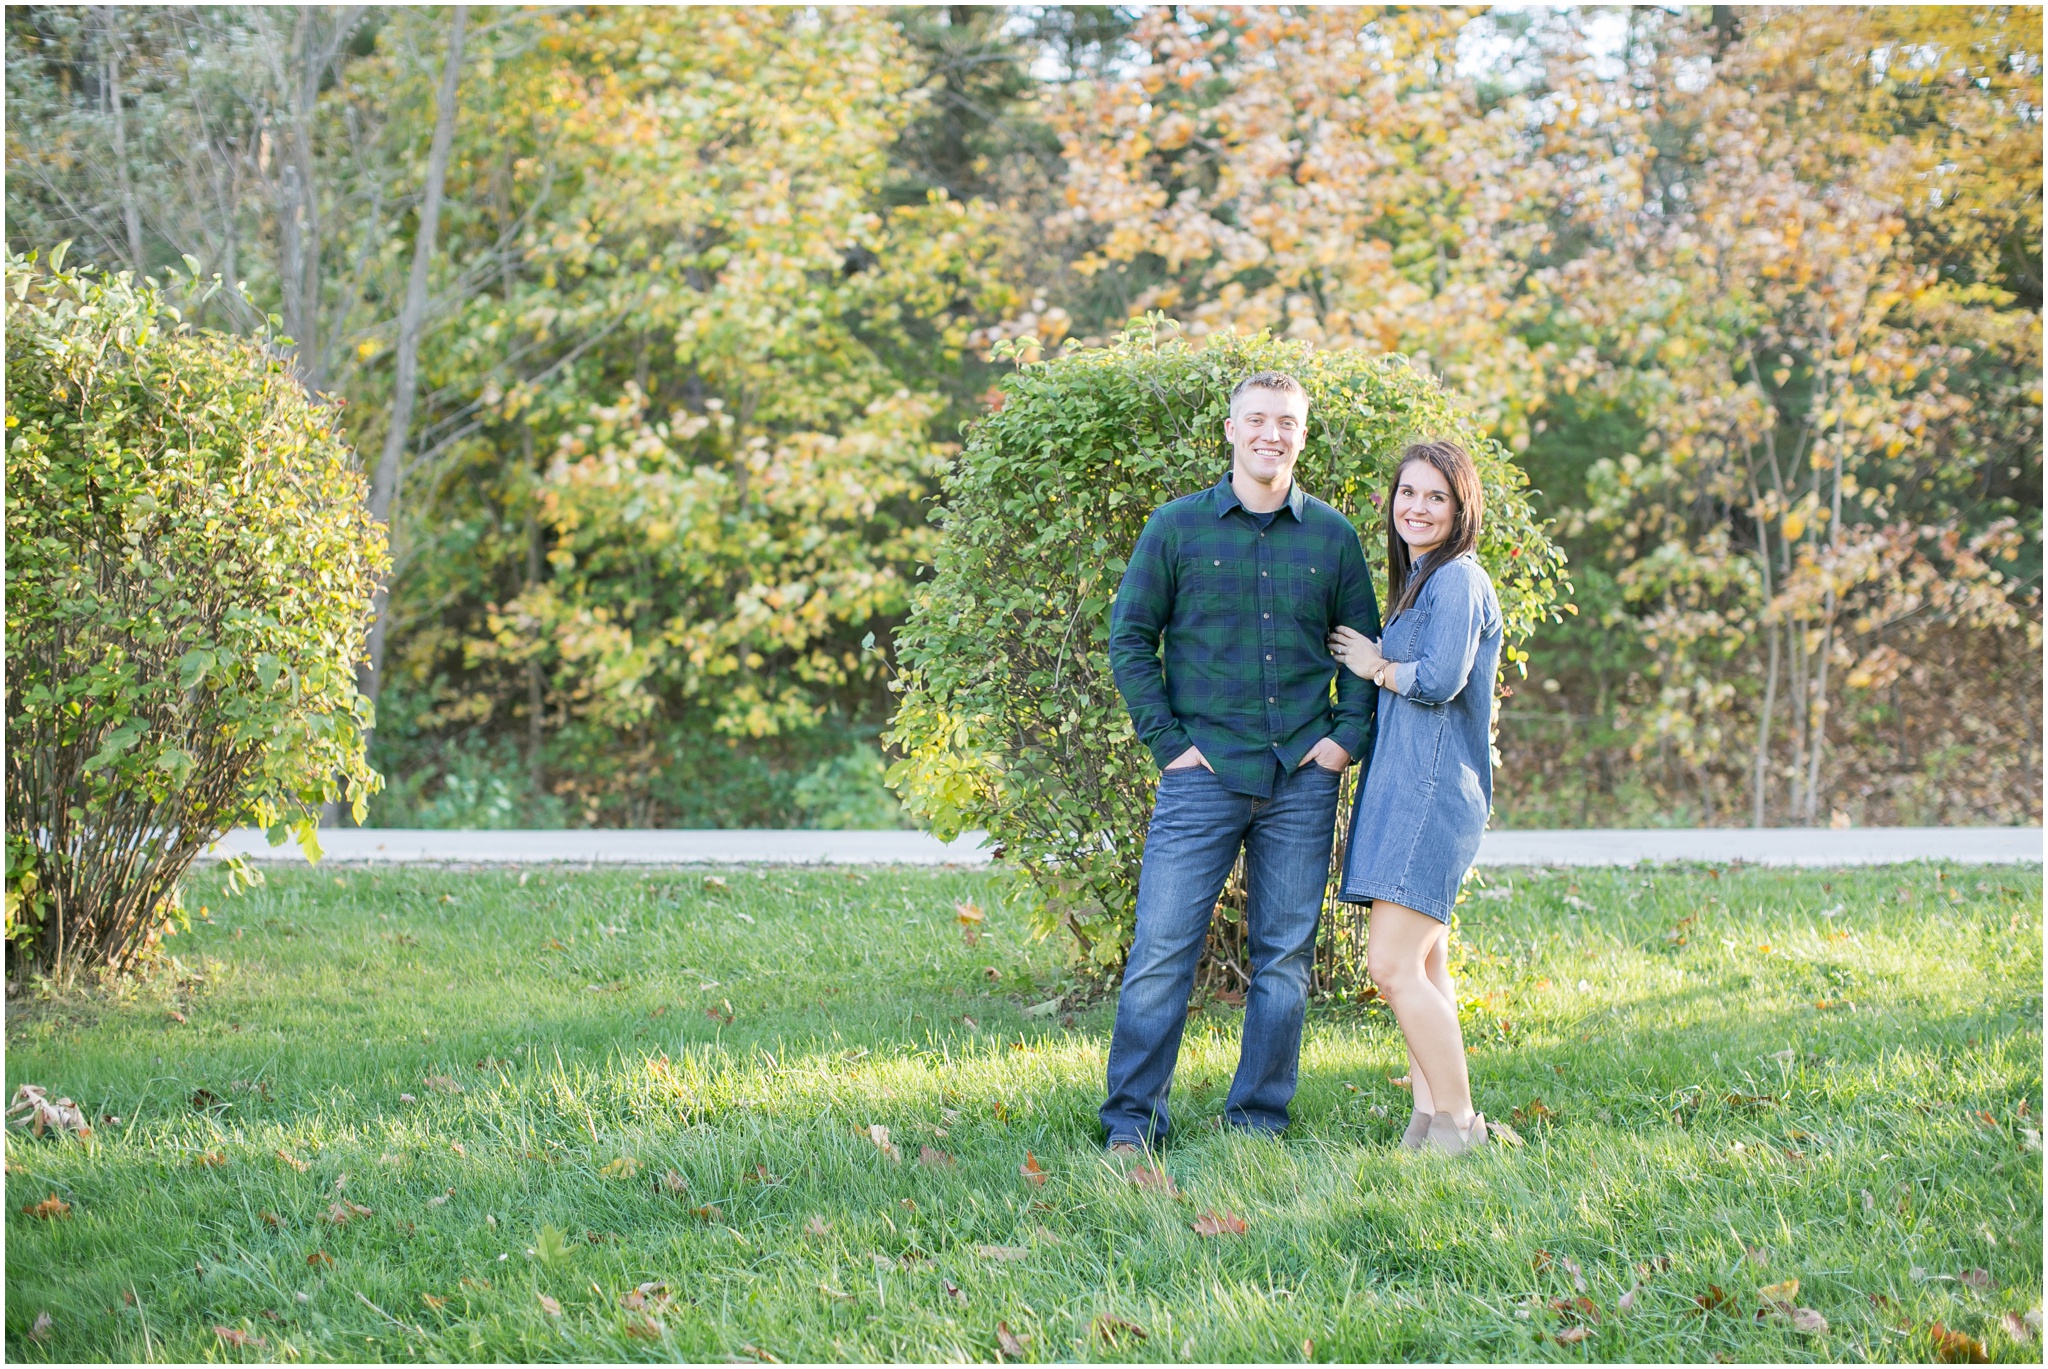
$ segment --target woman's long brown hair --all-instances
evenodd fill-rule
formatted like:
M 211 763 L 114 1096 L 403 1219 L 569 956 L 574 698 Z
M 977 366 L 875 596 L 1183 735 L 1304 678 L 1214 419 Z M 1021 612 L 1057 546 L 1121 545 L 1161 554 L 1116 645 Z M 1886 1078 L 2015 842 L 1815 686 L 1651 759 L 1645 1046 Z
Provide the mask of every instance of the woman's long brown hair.
M 1428 440 L 1412 443 L 1401 452 L 1386 499 L 1388 622 L 1412 606 L 1429 578 L 1440 566 L 1475 549 L 1483 515 L 1483 494 L 1473 459 L 1460 444 L 1447 440 Z M 1408 545 L 1396 528 L 1394 506 L 1403 471 L 1414 462 L 1429 464 L 1445 477 L 1455 505 L 1449 536 L 1425 558 L 1419 573 L 1415 569 Z

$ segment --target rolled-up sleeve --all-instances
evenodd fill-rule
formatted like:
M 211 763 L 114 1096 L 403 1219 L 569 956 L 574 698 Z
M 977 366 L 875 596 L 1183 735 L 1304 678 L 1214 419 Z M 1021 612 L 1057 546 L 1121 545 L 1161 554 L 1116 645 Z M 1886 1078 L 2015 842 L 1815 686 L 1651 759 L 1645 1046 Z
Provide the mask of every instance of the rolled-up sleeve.
M 1174 573 L 1170 531 L 1156 514 L 1141 533 L 1121 581 L 1112 610 L 1109 651 L 1113 677 L 1141 742 L 1149 749 L 1162 770 L 1194 744 L 1171 709 L 1159 646 L 1174 602 Z
M 1487 616 L 1487 596 L 1483 580 L 1456 561 L 1430 578 L 1426 618 L 1411 649 L 1413 660 L 1398 666 L 1402 695 L 1410 701 L 1431 706 L 1442 705 L 1457 697 L 1468 683 Z

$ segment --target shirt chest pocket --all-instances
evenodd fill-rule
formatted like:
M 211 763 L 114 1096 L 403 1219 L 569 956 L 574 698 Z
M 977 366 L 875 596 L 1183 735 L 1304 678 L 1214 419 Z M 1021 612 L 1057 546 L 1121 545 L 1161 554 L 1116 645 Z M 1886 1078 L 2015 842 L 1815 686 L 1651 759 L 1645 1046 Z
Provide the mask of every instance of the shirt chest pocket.
M 1316 562 L 1290 562 L 1269 567 L 1279 605 L 1291 620 L 1320 632 L 1326 631 L 1334 622 L 1336 575 L 1334 566 Z
M 1203 613 L 1213 613 L 1243 606 L 1256 592 L 1259 584 L 1258 567 L 1243 557 L 1217 551 L 1183 555 L 1176 568 L 1179 594 L 1188 598 Z
M 1414 649 L 1421 637 L 1429 617 L 1427 610 L 1412 608 L 1404 612 L 1391 624 L 1386 627 L 1381 647 L 1383 655 L 1392 660 L 1411 661 L 1415 659 Z

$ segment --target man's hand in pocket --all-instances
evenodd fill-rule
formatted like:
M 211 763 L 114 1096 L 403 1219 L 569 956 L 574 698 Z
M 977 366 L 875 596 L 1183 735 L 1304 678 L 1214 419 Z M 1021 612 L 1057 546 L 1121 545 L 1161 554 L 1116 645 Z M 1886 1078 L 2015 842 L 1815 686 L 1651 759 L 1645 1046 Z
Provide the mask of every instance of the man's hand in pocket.
M 1313 763 L 1329 771 L 1340 773 L 1350 765 L 1351 758 L 1345 749 L 1326 736 L 1315 744 L 1304 759 L 1303 764 Z
M 1199 766 L 1214 773 L 1212 767 L 1197 747 L 1192 746 L 1166 768 L 1170 770 L 1177 770 Z

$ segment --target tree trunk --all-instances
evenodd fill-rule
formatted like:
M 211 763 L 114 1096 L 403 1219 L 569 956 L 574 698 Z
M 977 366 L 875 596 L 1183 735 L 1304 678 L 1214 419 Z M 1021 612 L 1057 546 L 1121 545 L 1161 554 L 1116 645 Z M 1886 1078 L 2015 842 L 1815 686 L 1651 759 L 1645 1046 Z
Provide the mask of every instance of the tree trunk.
M 430 263 L 434 252 L 447 168 L 451 156 L 467 7 L 457 5 L 453 10 L 444 68 L 437 96 L 437 117 L 419 215 L 408 287 L 399 318 L 391 409 L 381 455 L 373 476 L 369 513 L 390 528 L 396 511 L 405 450 L 416 397 L 418 351 L 423 328 Z M 389 585 L 380 585 L 374 599 L 367 662 L 358 669 L 358 689 L 374 703 L 379 693 L 389 617 Z
M 1779 628 L 1774 624 L 1769 627 L 1767 680 L 1755 746 L 1753 773 L 1753 803 L 1752 826 L 1758 828 L 1766 826 L 1769 745 L 1778 682 L 1780 649 Z
M 127 142 L 124 98 L 121 83 L 121 63 L 124 45 L 117 8 L 110 6 L 103 10 L 106 40 L 105 73 L 114 146 L 117 186 L 131 265 L 137 277 L 144 275 L 145 267 L 139 213 L 132 184 Z

